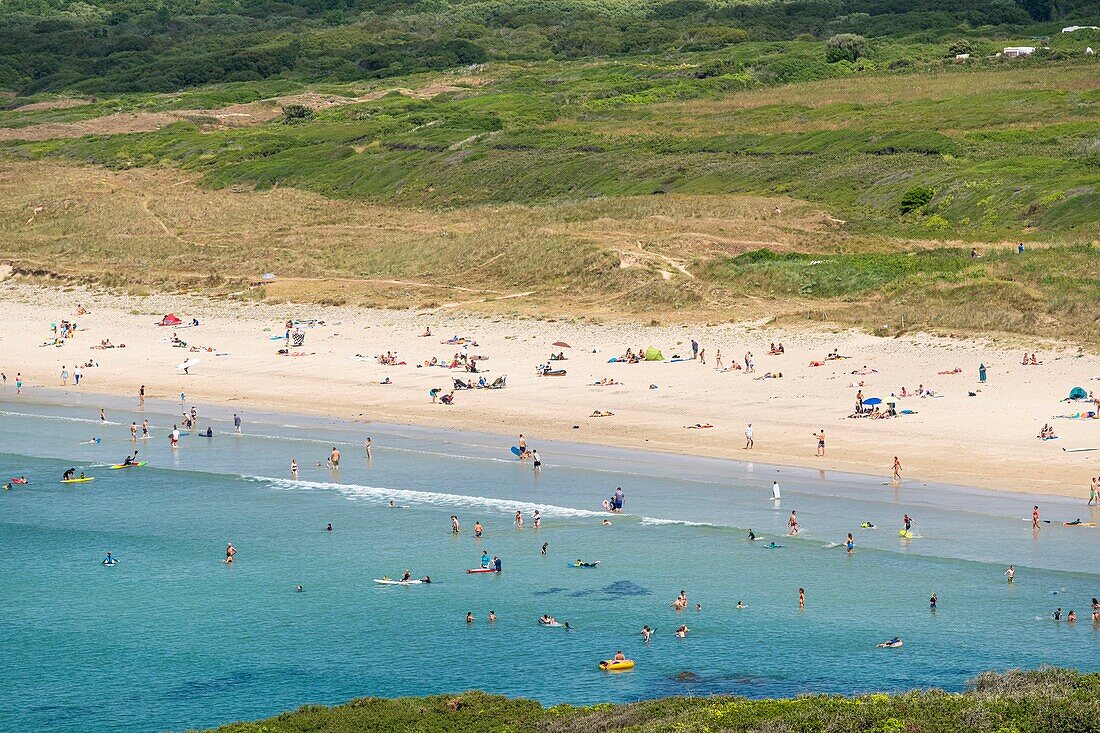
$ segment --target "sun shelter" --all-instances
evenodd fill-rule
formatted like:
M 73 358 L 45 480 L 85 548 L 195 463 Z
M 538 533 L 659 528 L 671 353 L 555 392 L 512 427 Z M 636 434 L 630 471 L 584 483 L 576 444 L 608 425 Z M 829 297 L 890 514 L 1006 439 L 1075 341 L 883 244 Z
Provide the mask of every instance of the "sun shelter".
M 178 318 L 175 314 L 171 314 L 164 315 L 163 319 L 156 325 L 163 326 L 178 326 L 182 324 L 182 320 Z
M 1079 387 L 1075 387 L 1070 391 L 1068 399 L 1073 400 L 1077 400 L 1086 399 L 1088 395 L 1086 390 L 1084 388 L 1077 386 Z
M 664 359 L 662 352 L 654 347 L 651 347 L 646 350 L 645 355 L 645 361 L 663 361 Z

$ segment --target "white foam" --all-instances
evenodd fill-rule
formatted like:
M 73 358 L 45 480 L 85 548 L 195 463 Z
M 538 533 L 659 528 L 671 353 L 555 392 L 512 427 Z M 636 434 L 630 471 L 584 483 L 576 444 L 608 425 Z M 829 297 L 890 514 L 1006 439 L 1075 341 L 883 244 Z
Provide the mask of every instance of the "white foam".
M 606 512 L 589 510 L 517 500 L 406 489 L 326 482 L 319 482 L 246 475 L 247 479 L 267 482 L 274 488 L 284 490 L 334 490 L 354 500 L 364 500 L 384 504 L 392 500 L 396 503 L 405 502 L 459 508 L 482 509 L 510 514 L 519 511 L 527 515 L 537 509 L 543 517 L 579 517 L 586 518 L 607 516 Z

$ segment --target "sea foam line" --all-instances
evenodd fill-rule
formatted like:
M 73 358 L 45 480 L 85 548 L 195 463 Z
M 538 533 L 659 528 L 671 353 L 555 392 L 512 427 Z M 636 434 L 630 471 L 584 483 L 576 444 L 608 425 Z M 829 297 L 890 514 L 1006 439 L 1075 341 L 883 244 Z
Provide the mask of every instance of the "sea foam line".
M 529 513 L 537 509 L 543 517 L 580 517 L 587 518 L 607 516 L 607 512 L 590 510 L 517 500 L 414 490 L 341 483 L 283 479 L 259 476 L 245 476 L 246 479 L 266 482 L 275 488 L 285 490 L 334 490 L 352 499 L 359 499 L 383 503 L 390 501 L 462 508 L 482 508 L 510 514 L 518 511 Z

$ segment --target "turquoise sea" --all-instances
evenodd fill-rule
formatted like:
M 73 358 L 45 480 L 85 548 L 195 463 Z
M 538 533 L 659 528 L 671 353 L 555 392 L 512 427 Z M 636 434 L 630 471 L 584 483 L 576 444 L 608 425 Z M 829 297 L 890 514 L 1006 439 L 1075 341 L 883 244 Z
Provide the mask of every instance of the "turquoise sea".
M 540 475 L 510 456 L 510 437 L 247 413 L 242 437 L 231 435 L 231 410 L 199 406 L 201 427 L 213 425 L 213 439 L 188 435 L 174 451 L 166 437 L 180 405 L 149 403 L 144 414 L 112 399 L 51 393 L 19 398 L 0 392 L 0 477 L 26 475 L 32 483 L 0 493 L 0 610 L 5 664 L 0 731 L 176 731 L 274 714 L 307 703 L 336 703 L 358 696 L 402 696 L 479 689 L 551 703 L 621 701 L 677 694 L 737 694 L 755 697 L 937 686 L 956 690 L 979 671 L 1053 664 L 1100 670 L 1100 628 L 1090 621 L 1090 598 L 1100 595 L 1096 561 L 1100 529 L 1061 527 L 1063 519 L 1100 519 L 1080 502 L 913 483 L 894 489 L 877 478 L 540 441 L 531 425 L 523 429 L 546 463 Z M 154 425 L 152 440 L 139 442 L 143 469 L 106 470 L 133 449 L 127 426 L 144 415 Z M 595 663 L 621 649 L 638 664 L 631 673 L 602 674 Z M 626 493 L 625 511 L 605 527 L 600 503 L 621 485 Z M 377 586 L 372 579 L 406 570 L 434 583 L 410 587 Z M 501 575 L 467 575 L 485 550 L 502 558 Z M 61 485 L 57 480 L 70 465 L 97 478 L 89 484 Z M 1036 501 L 1051 524 L 1034 534 L 1027 519 Z M 799 538 L 786 538 L 783 526 L 794 508 L 805 530 Z M 538 626 L 542 612 L 571 623 L 572 631 Z M 333 445 L 344 453 L 339 472 L 321 466 Z M 897 530 L 908 511 L 918 538 L 903 540 Z M 1081 616 L 1075 624 L 1049 619 L 1058 606 Z M 876 649 L 874 644 L 897 634 L 906 641 L 902 649 Z M 856 536 L 853 556 L 836 546 L 850 530 Z M 681 588 L 688 594 L 689 611 L 669 608 Z M 240 551 L 232 567 L 222 562 L 227 540 Z M 575 559 L 600 560 L 596 570 L 566 567 Z M 361 446 L 367 434 L 374 440 L 374 458 L 367 463 Z M 783 501 L 770 501 L 772 479 L 781 481 Z M 452 536 L 449 515 L 458 514 L 464 531 Z M 656 629 L 649 645 L 638 634 L 645 623 Z M 114 568 L 99 564 L 108 550 L 120 559 Z M 1009 562 L 1018 568 L 1014 585 L 1002 575 Z M 290 480 L 290 458 L 301 464 L 300 480 Z M 541 530 L 530 527 L 535 508 L 544 516 Z M 807 609 L 798 610 L 798 587 L 806 588 Z M 516 509 L 525 513 L 525 529 L 512 525 Z M 487 528 L 481 541 L 472 536 L 475 520 Z M 692 629 L 686 639 L 673 636 L 682 622 Z M 927 597 L 936 592 L 939 609 L 931 613 Z M 750 526 L 765 542 L 747 541 Z

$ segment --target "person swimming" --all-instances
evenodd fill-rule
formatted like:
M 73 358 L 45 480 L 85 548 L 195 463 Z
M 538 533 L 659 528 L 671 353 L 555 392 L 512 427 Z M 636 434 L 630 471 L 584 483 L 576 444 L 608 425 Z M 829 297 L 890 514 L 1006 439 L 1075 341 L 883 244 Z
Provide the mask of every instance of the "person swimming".
M 739 609 L 743 609 L 747 608 L 746 604 L 739 600 L 736 605 L 735 608 L 741 610 Z
M 764 547 L 767 549 L 778 549 L 783 547 L 784 546 L 778 545 L 773 541 L 771 541 Z
M 106 557 L 102 562 L 103 565 L 108 566 L 116 564 L 118 560 L 112 556 L 112 553 L 108 551 L 106 554 Z
M 860 524 L 860 528 L 871 529 L 875 528 L 874 524 L 868 521 L 865 521 Z

